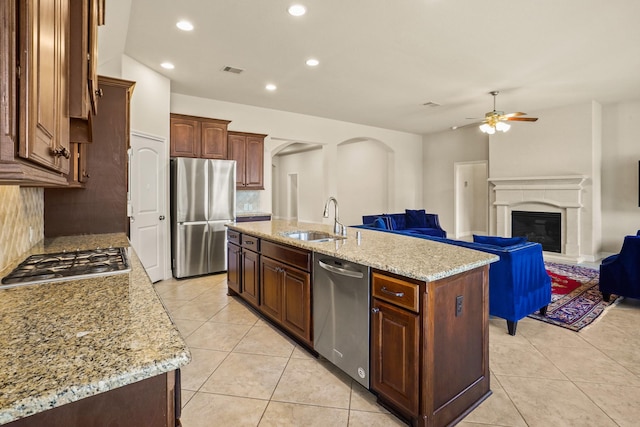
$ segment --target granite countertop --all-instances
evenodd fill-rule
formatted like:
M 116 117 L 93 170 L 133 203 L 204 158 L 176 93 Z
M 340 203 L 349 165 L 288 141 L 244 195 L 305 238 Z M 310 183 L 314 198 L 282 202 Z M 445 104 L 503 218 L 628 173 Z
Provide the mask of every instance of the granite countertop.
M 347 227 L 347 239 L 324 242 L 309 242 L 286 237 L 282 233 L 305 230 L 320 230 L 332 233 L 333 226 L 324 224 L 279 220 L 272 221 L 226 224 L 231 229 L 276 242 L 298 247 L 408 277 L 426 281 L 434 281 L 492 263 L 499 259 L 496 255 L 425 239 L 379 231 Z M 361 237 L 358 241 L 356 232 L 361 232 Z
M 180 368 L 190 362 L 190 353 L 177 328 L 168 316 L 135 252 L 129 248 L 131 272 L 78 280 L 73 280 L 24 286 L 0 290 L 0 360 L 0 425 L 5 423 L 109 390 Z M 129 247 L 130 243 L 124 234 L 102 234 L 46 239 L 33 247 L 11 266 L 0 272 L 0 276 L 4 276 L 28 255 L 102 247 Z

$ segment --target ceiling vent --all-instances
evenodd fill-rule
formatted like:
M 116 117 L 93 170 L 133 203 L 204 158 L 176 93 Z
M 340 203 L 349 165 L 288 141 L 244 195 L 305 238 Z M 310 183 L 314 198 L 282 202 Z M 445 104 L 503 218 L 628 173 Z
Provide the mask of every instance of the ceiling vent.
M 229 66 L 226 66 L 222 68 L 222 71 L 231 73 L 236 74 L 241 74 L 244 70 L 242 69 Z

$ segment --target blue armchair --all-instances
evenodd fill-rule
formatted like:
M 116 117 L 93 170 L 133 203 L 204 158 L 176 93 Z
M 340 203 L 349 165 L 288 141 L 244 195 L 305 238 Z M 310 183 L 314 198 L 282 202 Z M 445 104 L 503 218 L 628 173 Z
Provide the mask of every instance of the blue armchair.
M 625 237 L 620 253 L 608 257 L 603 260 L 600 266 L 599 288 L 602 293 L 604 301 L 609 301 L 611 294 L 634 298 L 640 298 L 640 229 L 635 236 L 631 235 Z

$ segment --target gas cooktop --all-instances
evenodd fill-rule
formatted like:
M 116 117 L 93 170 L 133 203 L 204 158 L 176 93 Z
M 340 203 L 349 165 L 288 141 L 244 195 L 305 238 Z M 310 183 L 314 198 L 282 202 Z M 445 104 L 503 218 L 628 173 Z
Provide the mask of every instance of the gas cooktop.
M 129 272 L 131 270 L 126 248 L 119 247 L 117 248 L 103 248 L 43 254 L 31 255 L 20 264 L 10 273 L 2 279 L 3 288 L 32 284 L 85 278 Z

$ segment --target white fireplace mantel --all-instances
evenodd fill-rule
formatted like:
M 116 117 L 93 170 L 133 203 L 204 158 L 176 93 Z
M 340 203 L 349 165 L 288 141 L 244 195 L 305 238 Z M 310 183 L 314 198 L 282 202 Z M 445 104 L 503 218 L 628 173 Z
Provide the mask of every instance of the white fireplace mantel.
M 542 212 L 561 212 L 562 244 L 562 256 L 569 259 L 580 262 L 580 247 L 581 225 L 580 214 L 583 207 L 582 202 L 583 183 L 589 178 L 583 175 L 560 176 L 517 177 L 505 178 L 489 178 L 488 180 L 493 186 L 495 197 L 493 204 L 496 208 L 496 231 L 499 236 L 511 237 L 511 210 L 524 210 Z
M 490 178 L 487 180 L 496 186 L 507 187 L 522 187 L 531 188 L 537 186 L 544 188 L 567 188 L 567 189 L 579 187 L 581 190 L 583 182 L 588 178 L 583 175 L 570 175 L 566 176 L 555 176 L 533 177 L 520 177 L 498 178 Z

